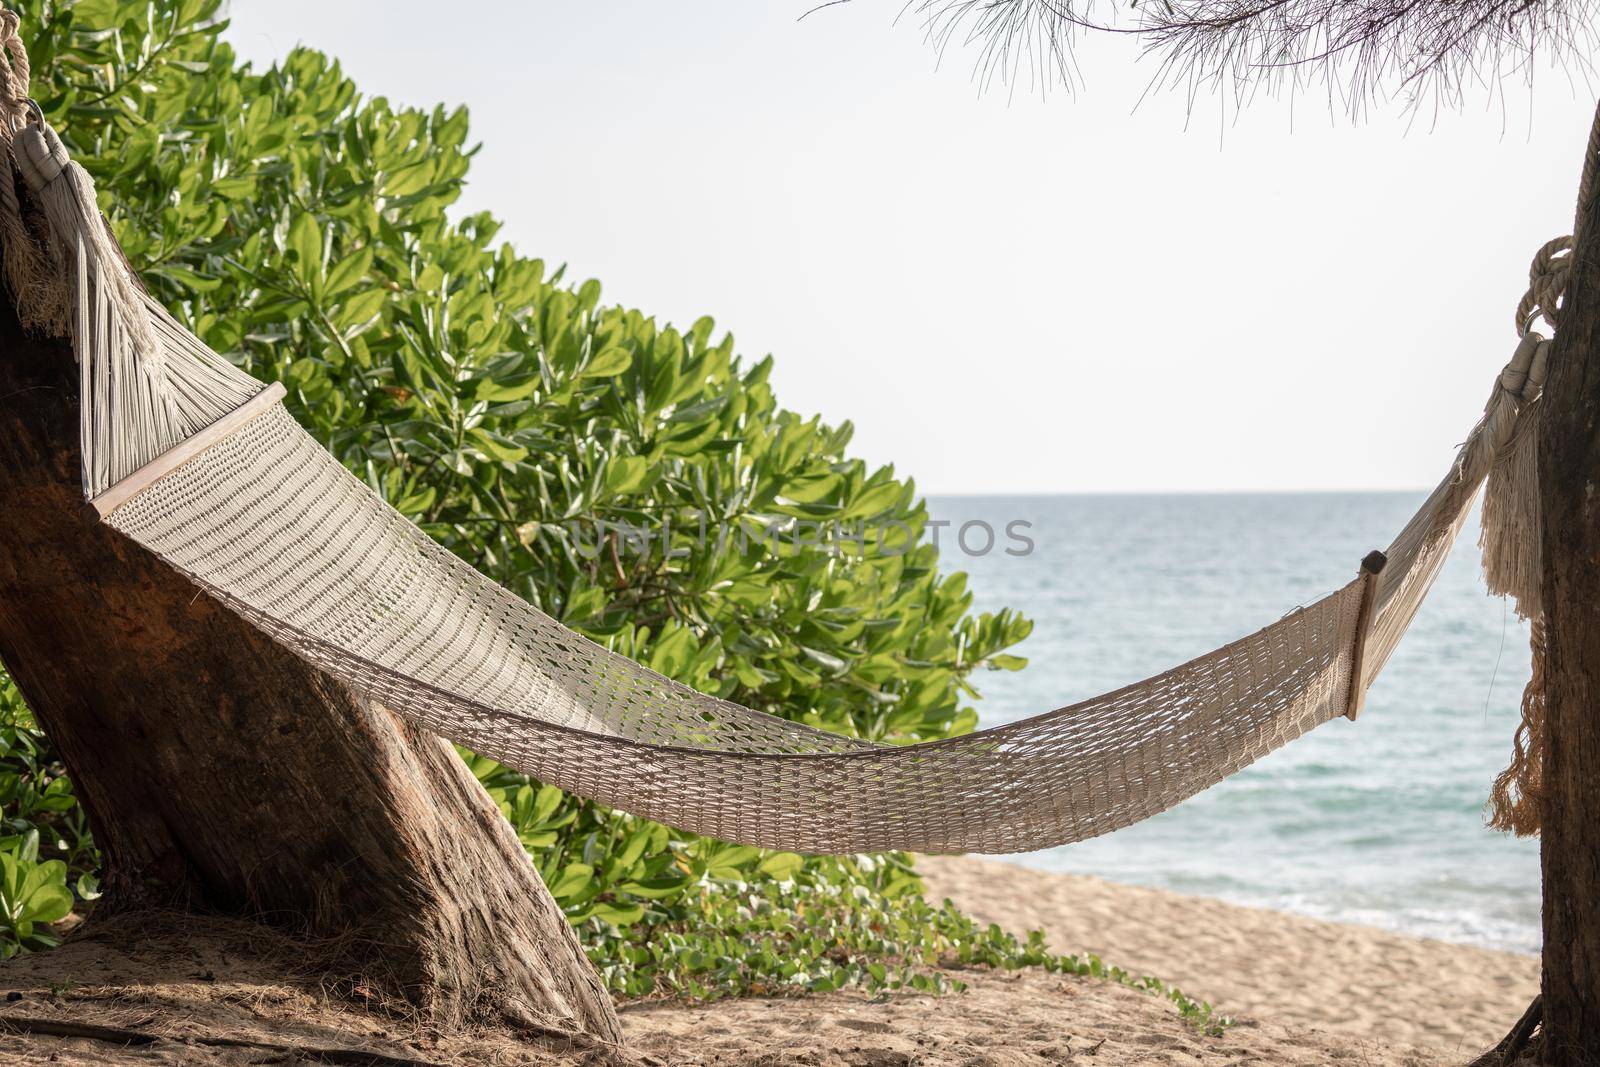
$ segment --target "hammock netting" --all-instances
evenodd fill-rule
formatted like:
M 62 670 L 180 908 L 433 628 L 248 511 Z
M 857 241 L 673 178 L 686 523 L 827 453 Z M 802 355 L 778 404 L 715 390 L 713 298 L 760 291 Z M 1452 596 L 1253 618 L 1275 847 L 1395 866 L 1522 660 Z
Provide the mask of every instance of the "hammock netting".
M 282 389 L 253 381 L 208 349 L 155 303 L 134 289 L 94 207 L 92 188 L 46 126 L 31 126 L 17 134 L 13 150 L 75 272 L 76 348 L 83 370 L 85 492 L 108 523 L 317 667 L 421 726 L 549 783 L 610 806 L 729 841 L 814 853 L 890 850 L 1013 853 L 1094 837 L 1164 811 L 1329 720 L 1355 712 L 1427 594 L 1485 477 L 1537 393 L 1548 343 L 1527 332 L 1450 472 L 1387 551 L 1387 566 L 1368 565 L 1346 586 L 1242 639 L 1137 684 L 998 728 L 929 743 L 893 747 L 835 735 L 701 694 L 587 640 L 476 572 L 396 512 L 304 431 L 281 405 Z

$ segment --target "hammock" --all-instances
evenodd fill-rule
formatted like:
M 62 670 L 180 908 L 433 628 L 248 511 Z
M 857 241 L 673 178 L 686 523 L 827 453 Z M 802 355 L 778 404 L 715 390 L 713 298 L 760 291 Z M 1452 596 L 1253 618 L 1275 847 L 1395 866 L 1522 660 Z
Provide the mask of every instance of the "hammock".
M 1440 570 L 1482 481 L 1515 438 L 1519 416 L 1537 399 L 1549 343 L 1529 329 L 1536 307 L 1519 314 L 1521 341 L 1451 470 L 1386 552 L 1369 555 L 1350 584 L 1242 639 L 1137 684 L 996 729 L 900 748 L 834 735 L 696 692 L 579 636 L 438 546 L 326 452 L 282 407 L 283 387 L 258 383 L 209 350 L 137 286 L 97 211 L 90 181 L 39 116 L 15 134 L 11 152 L 48 224 L 56 262 L 69 268 L 73 339 L 81 368 L 84 492 L 101 519 L 177 569 L 200 588 L 324 671 L 430 731 L 580 796 L 723 840 L 812 853 L 890 850 L 1013 853 L 1094 837 L 1162 812 L 1330 719 L 1355 716 Z M 1565 245 L 1546 247 L 1545 274 Z

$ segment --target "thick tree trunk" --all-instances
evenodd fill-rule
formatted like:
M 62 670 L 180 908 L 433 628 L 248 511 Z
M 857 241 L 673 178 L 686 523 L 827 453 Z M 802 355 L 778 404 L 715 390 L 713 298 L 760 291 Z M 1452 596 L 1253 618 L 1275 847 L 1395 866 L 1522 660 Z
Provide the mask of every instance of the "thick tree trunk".
M 1544 569 L 1542 594 L 1547 628 L 1545 802 L 1542 818 L 1543 929 L 1542 1054 L 1545 1063 L 1559 1067 L 1600 1064 L 1600 199 L 1581 206 L 1584 214 L 1543 400 L 1545 410 L 1539 453 Z
M 620 1041 L 619 1025 L 600 981 L 509 826 L 446 742 L 420 733 L 325 677 L 224 610 L 143 550 L 86 517 L 79 489 L 75 371 L 67 345 L 23 336 L 9 300 L 0 294 L 0 655 L 74 778 L 105 859 L 106 909 L 154 906 L 200 909 L 240 916 L 354 947 L 344 958 L 350 979 L 380 984 L 444 1022 L 488 1015 Z

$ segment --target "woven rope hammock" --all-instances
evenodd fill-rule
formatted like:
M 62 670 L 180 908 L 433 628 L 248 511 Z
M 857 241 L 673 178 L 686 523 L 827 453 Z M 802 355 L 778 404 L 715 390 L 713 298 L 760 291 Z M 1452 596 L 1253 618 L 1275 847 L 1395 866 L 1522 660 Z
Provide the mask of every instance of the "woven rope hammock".
M 0 181 L 0 238 L 7 238 L 7 271 L 28 258 L 12 254 L 12 236 L 49 229 L 50 246 L 29 254 L 66 279 L 68 320 L 81 370 L 84 493 L 100 517 L 287 647 L 407 719 L 540 779 L 611 806 L 729 841 L 815 853 L 885 850 L 1010 853 L 1090 838 L 1162 812 L 1330 719 L 1355 716 L 1440 570 L 1481 484 L 1492 472 L 1506 485 L 1489 517 L 1491 572 L 1527 573 L 1527 485 L 1507 475 L 1538 395 L 1549 342 L 1529 328 L 1540 313 L 1552 320 L 1565 270 L 1566 244 L 1552 242 L 1535 262 L 1533 296 L 1517 317 L 1522 338 L 1454 466 L 1385 553 L 1371 553 L 1349 585 L 1231 644 L 1137 684 L 1002 727 L 944 740 L 895 748 L 834 735 L 703 695 L 590 642 L 473 570 L 402 517 L 303 431 L 281 405 L 283 387 L 256 382 L 204 346 L 137 286 L 96 209 L 91 182 L 36 111 L 1 137 L 42 217 L 30 228 L 15 225 L 19 191 Z M 38 277 L 11 277 L 14 293 Z

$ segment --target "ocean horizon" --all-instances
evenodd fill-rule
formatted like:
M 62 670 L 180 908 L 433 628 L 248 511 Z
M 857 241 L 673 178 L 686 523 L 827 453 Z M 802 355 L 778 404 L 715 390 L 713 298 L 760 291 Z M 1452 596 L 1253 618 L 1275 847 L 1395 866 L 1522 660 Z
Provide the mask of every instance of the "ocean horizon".
M 1540 943 L 1538 844 L 1487 829 L 1483 812 L 1493 778 L 1507 761 L 1528 673 L 1527 628 L 1502 599 L 1488 596 L 1480 572 L 1475 512 L 1417 619 L 1371 692 L 1358 722 L 1334 721 L 1161 816 L 1101 838 L 1013 858 L 1020 863 L 1496 949 L 1537 953 Z M 1255 630 L 1351 580 L 1364 553 L 1387 545 L 1426 495 L 1423 491 L 1341 491 L 929 496 L 945 569 L 967 572 L 976 611 L 1014 608 L 1034 620 L 1034 633 L 1013 652 L 1030 660 L 1022 671 L 976 675 L 980 726 L 1001 725 L 1140 680 Z

